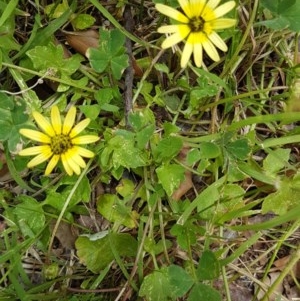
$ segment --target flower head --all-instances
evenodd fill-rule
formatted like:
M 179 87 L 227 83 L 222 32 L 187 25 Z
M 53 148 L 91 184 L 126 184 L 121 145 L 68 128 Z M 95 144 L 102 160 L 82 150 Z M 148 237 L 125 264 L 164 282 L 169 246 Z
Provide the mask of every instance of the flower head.
M 76 109 L 74 106 L 70 108 L 65 118 L 63 124 L 62 122 L 59 110 L 57 106 L 53 106 L 51 109 L 51 122 L 50 122 L 38 112 L 33 112 L 33 116 L 39 127 L 42 131 L 38 131 L 29 129 L 20 129 L 20 133 L 24 136 L 30 139 L 41 143 L 40 145 L 24 149 L 19 152 L 19 155 L 26 156 L 37 155 L 26 165 L 30 168 L 40 164 L 45 161 L 50 160 L 45 171 L 45 175 L 49 175 L 61 159 L 64 168 L 68 175 L 80 174 L 81 168 L 85 168 L 86 164 L 82 157 L 91 158 L 95 155 L 93 152 L 82 147 L 79 145 L 91 143 L 98 141 L 100 137 L 93 135 L 88 135 L 78 136 L 88 125 L 90 121 L 88 118 L 83 120 L 74 126 L 76 114 Z
M 190 57 L 193 53 L 195 63 L 198 68 L 202 65 L 203 48 L 212 60 L 216 61 L 220 60 L 216 47 L 223 51 L 227 51 L 227 46 L 221 38 L 216 32 L 218 30 L 234 26 L 236 22 L 236 19 L 224 18 L 220 18 L 234 8 L 235 4 L 235 1 L 230 1 L 217 7 L 221 0 L 178 0 L 183 12 L 183 13 L 180 12 L 171 7 L 161 4 L 156 4 L 156 9 L 161 13 L 177 21 L 179 24 L 162 26 L 158 28 L 158 32 L 163 33 L 171 34 L 162 44 L 162 48 L 169 48 L 182 41 L 185 40 L 185 44 L 181 59 L 181 67 L 184 68 L 187 64 Z

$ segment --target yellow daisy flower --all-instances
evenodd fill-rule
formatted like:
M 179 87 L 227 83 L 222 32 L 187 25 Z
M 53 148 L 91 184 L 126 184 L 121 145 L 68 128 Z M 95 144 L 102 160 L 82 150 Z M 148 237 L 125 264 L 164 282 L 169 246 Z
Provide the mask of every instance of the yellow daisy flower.
M 29 129 L 20 129 L 20 133 L 24 136 L 30 139 L 41 143 L 41 145 L 27 148 L 20 151 L 18 155 L 25 156 L 29 156 L 36 155 L 27 165 L 29 169 L 50 159 L 45 171 L 45 175 L 49 175 L 53 170 L 59 161 L 60 159 L 66 172 L 70 177 L 74 173 L 79 175 L 81 171 L 81 168 L 85 168 L 86 164 L 82 157 L 90 158 L 94 157 L 94 153 L 80 146 L 81 145 L 95 142 L 99 140 L 99 137 L 94 135 L 89 135 L 77 136 L 89 125 L 90 119 L 88 118 L 83 120 L 74 126 L 76 114 L 76 109 L 74 106 L 70 108 L 65 118 L 63 124 L 62 122 L 59 110 L 57 106 L 53 106 L 51 109 L 51 123 L 38 112 L 33 112 L 33 116 L 41 131 L 43 132 Z
M 230 1 L 217 7 L 221 0 L 178 0 L 183 12 L 182 13 L 171 7 L 161 4 L 156 4 L 156 9 L 161 13 L 179 22 L 179 24 L 162 26 L 158 28 L 158 32 L 161 33 L 171 34 L 162 44 L 162 48 L 169 48 L 182 41 L 185 40 L 185 44 L 181 59 L 181 67 L 185 68 L 193 52 L 193 54 L 195 63 L 197 67 L 201 67 L 202 63 L 203 52 L 203 48 L 212 60 L 216 61 L 220 60 L 216 47 L 223 51 L 227 51 L 228 50 L 227 46 L 221 38 L 216 32 L 216 30 L 225 29 L 233 26 L 237 23 L 235 19 L 225 18 L 220 18 L 234 8 L 235 4 L 235 1 Z

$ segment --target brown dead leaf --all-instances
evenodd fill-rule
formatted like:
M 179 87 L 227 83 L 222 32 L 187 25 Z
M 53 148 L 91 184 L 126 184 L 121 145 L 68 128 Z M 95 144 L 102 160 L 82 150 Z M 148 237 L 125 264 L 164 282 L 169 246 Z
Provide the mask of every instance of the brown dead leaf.
M 268 288 L 275 282 L 280 275 L 280 272 L 276 272 L 272 273 L 269 273 L 267 277 L 265 278 L 263 282 L 266 286 Z M 275 301 L 277 297 L 283 293 L 283 285 L 281 282 L 276 288 L 274 293 L 272 295 L 268 296 L 268 301 Z M 266 292 L 262 291 L 264 290 L 259 290 L 259 292 L 257 296 L 257 300 L 262 300 L 265 295 Z
M 87 57 L 87 50 L 90 48 L 97 48 L 99 44 L 99 35 L 98 31 L 91 29 L 90 30 L 74 32 L 64 32 L 66 37 L 66 39 L 69 45 L 73 48 L 79 53 Z
M 193 187 L 192 176 L 190 171 L 186 171 L 185 173 L 185 177 L 184 181 L 180 184 L 179 188 L 173 193 L 172 198 L 175 200 L 180 200 L 181 197 L 189 190 Z
M 177 190 L 173 193 L 172 198 L 175 200 L 180 200 L 180 199 L 183 195 L 187 193 L 187 191 L 191 189 L 193 186 L 192 178 L 192 174 L 191 171 L 187 170 L 186 170 L 185 174 L 185 178 L 184 180 L 180 185 Z M 188 154 L 189 148 L 184 146 L 178 156 L 179 161 L 183 162 L 184 163 L 186 158 L 187 152 Z
M 58 228 L 56 233 L 55 236 L 59 241 L 62 247 L 62 248 L 70 250 L 75 248 L 75 240 L 77 239 L 78 235 L 78 230 L 68 223 L 61 221 Z M 54 231 L 53 230 L 57 221 L 53 220 L 50 224 L 50 231 Z
M 275 261 L 274 264 L 274 265 L 277 269 L 281 271 L 285 268 L 289 261 L 291 256 L 289 255 Z M 292 271 L 296 278 L 300 279 L 300 262 L 296 262 L 298 263 L 293 267 Z
M 0 162 L 2 167 L 0 167 L 0 182 L 5 182 L 12 179 L 12 178 L 9 171 L 8 167 L 6 163 L 6 160 L 4 152 L 0 149 Z

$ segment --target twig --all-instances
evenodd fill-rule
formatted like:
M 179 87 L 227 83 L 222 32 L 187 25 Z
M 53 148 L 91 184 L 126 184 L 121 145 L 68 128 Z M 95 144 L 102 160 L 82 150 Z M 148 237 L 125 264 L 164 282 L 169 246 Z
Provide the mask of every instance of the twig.
M 126 69 L 124 73 L 125 75 L 125 90 L 124 94 L 125 100 L 125 119 L 126 127 L 129 127 L 128 117 L 130 113 L 132 110 L 133 104 L 132 100 L 133 94 L 132 88 L 133 90 L 133 77 L 134 73 L 132 61 L 133 60 L 132 49 L 132 43 L 131 41 L 127 36 L 125 44 L 127 51 L 128 57 L 128 61 L 129 65 Z M 131 12 L 131 8 L 127 5 L 126 6 L 124 12 L 125 25 L 124 26 L 127 31 L 131 33 L 133 31 L 134 23 Z

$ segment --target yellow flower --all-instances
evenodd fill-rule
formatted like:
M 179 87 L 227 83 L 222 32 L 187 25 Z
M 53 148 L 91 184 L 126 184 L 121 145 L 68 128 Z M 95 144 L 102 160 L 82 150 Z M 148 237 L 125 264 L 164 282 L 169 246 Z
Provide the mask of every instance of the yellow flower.
M 216 61 L 220 60 L 216 47 L 223 51 L 227 51 L 228 49 L 226 45 L 219 35 L 215 32 L 218 30 L 234 26 L 236 22 L 236 19 L 224 18 L 219 18 L 234 8 L 235 4 L 235 1 L 230 1 L 217 7 L 221 0 L 178 0 L 183 12 L 182 13 L 168 6 L 161 4 L 156 4 L 156 9 L 161 13 L 179 22 L 177 23 L 179 24 L 162 26 L 158 28 L 158 33 L 164 33 L 171 34 L 162 44 L 162 48 L 169 48 L 182 41 L 185 40 L 185 44 L 181 59 L 181 67 L 183 68 L 187 66 L 188 61 L 193 53 L 195 63 L 198 68 L 202 65 L 203 48 L 212 60 Z
M 37 155 L 26 165 L 30 168 L 50 159 L 45 171 L 45 175 L 49 175 L 61 159 L 64 168 L 68 175 L 73 175 L 73 173 L 79 175 L 81 171 L 81 168 L 85 168 L 86 164 L 82 157 L 91 158 L 95 155 L 93 152 L 82 147 L 79 145 L 91 143 L 98 141 L 100 137 L 93 135 L 88 135 L 78 136 L 88 125 L 90 121 L 88 118 L 83 120 L 74 126 L 76 114 L 76 109 L 74 106 L 70 108 L 65 118 L 63 124 L 62 122 L 59 110 L 57 106 L 53 106 L 51 109 L 51 123 L 38 112 L 33 112 L 33 116 L 41 131 L 43 132 L 29 129 L 20 129 L 20 133 L 24 136 L 30 139 L 41 143 L 41 145 L 27 148 L 19 152 L 19 155 L 24 156 L 28 156 Z

